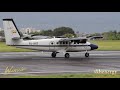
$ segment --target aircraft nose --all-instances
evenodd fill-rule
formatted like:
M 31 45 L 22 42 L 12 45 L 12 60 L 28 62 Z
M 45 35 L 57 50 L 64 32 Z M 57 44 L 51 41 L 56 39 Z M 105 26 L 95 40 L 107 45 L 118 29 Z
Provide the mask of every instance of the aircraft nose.
M 98 46 L 93 44 L 90 44 L 91 50 L 98 49 Z

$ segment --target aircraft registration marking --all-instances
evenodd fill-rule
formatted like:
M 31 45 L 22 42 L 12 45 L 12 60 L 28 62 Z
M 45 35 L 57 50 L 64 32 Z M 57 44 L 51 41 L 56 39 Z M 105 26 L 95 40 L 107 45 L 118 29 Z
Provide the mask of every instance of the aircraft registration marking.
M 29 42 L 29 45 L 38 45 L 38 42 Z

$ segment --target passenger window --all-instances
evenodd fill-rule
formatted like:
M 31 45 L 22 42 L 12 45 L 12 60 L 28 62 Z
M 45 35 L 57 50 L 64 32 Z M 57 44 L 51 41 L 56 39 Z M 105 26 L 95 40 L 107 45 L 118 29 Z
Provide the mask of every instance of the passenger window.
M 76 44 L 75 40 L 74 43 L 75 44 Z
M 53 45 L 53 41 L 51 44 Z
M 62 42 L 59 43 L 62 44 Z
M 65 43 L 68 44 L 68 42 Z
M 79 42 L 76 43 L 79 44 Z

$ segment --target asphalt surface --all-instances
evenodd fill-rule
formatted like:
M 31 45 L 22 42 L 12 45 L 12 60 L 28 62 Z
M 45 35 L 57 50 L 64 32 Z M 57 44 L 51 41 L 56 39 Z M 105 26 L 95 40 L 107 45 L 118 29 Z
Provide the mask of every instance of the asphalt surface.
M 94 71 L 99 69 L 104 70 L 116 70 L 118 73 L 120 70 L 120 51 L 90 51 L 90 57 L 86 58 L 84 55 L 85 52 L 70 53 L 70 57 L 69 59 L 65 59 L 64 56 L 64 54 L 60 53 L 58 53 L 56 58 L 52 58 L 51 55 L 51 53 L 45 52 L 9 52 L 5 53 L 1 52 L 0 55 L 0 75 L 4 75 L 5 73 L 6 68 L 8 68 L 12 67 L 13 69 L 17 68 L 25 68 L 25 70 L 16 72 L 8 73 L 9 74 L 18 75 L 25 74 L 23 75 L 34 74 L 45 74 L 62 73 L 94 73 Z

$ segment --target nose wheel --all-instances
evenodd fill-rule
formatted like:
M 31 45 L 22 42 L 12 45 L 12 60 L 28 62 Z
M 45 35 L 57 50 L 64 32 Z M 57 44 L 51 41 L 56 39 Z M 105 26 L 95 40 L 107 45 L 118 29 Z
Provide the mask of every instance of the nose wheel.
M 86 52 L 85 55 L 85 57 L 89 57 L 89 53 Z
M 52 52 L 51 56 L 54 58 L 55 58 L 57 53 L 56 52 Z
M 65 55 L 65 58 L 69 58 L 70 56 L 69 52 L 68 54 L 67 52 Z

